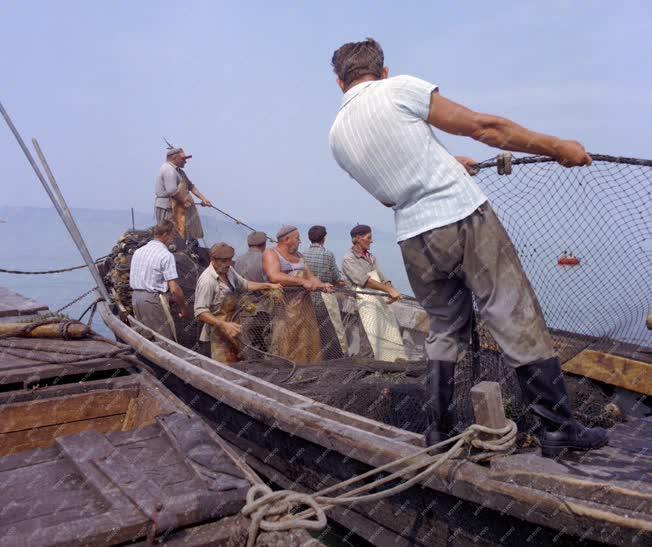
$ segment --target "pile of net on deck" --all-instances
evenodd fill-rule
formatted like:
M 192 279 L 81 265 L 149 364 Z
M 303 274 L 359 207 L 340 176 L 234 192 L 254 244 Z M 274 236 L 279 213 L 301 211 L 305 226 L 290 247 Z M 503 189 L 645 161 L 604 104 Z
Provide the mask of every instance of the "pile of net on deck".
M 131 291 L 129 281 L 131 260 L 135 251 L 150 241 L 152 237 L 148 230 L 128 230 L 120 237 L 107 258 L 98 266 L 106 284 L 115 301 L 123 306 L 129 314 L 133 313 L 131 302 Z M 192 253 L 181 238 L 177 238 L 175 242 L 168 247 L 175 257 L 179 284 L 183 291 L 190 308 L 192 309 L 197 278 L 208 264 L 208 256 L 205 249 L 193 249 Z M 194 319 L 187 320 L 179 318 L 177 314 L 173 314 L 178 342 L 190 348 L 196 344 L 199 334 L 199 326 Z

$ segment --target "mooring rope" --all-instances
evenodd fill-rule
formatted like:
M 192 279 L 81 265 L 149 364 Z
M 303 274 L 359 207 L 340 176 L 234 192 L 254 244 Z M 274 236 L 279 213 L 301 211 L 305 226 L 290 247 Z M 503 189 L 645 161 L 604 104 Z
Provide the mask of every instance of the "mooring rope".
M 248 533 L 248 547 L 254 547 L 259 531 L 280 531 L 298 528 L 317 530 L 323 529 L 327 522 L 325 511 L 336 506 L 375 501 L 398 494 L 431 477 L 434 471 L 447 461 L 458 457 L 467 451 L 467 459 L 477 462 L 508 452 L 514 447 L 517 431 L 516 423 L 507 419 L 507 426 L 497 429 L 473 424 L 460 434 L 441 442 L 347 480 L 321 490 L 312 494 L 297 492 L 289 490 L 273 491 L 265 484 L 252 485 L 247 494 L 247 502 L 241 511 L 243 515 L 252 518 Z M 396 469 L 390 474 L 338 495 L 331 494 L 390 469 Z M 377 492 L 370 491 L 413 473 L 417 473 L 404 482 Z M 452 444 L 446 453 L 429 454 L 432 450 L 440 448 Z M 491 434 L 500 436 L 496 439 L 484 440 L 479 438 L 479 434 Z M 292 514 L 293 510 L 302 506 L 310 507 L 296 515 Z M 470 457 L 468 453 L 472 447 L 483 451 Z M 420 456 L 419 461 L 413 461 Z

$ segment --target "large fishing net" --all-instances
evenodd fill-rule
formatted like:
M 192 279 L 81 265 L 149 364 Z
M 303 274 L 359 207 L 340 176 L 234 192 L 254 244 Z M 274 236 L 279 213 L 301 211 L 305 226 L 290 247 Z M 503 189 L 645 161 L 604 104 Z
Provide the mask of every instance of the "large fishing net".
M 557 351 L 563 363 L 587 348 L 647 361 L 652 358 L 652 338 L 645 326 L 645 318 L 652 308 L 652 269 L 651 162 L 595 156 L 592 167 L 567 169 L 545 158 L 526 158 L 505 162 L 504 158 L 482 164 L 478 180 L 518 250 L 522 265 L 538 296 Z M 411 298 L 388 306 L 384 298 L 367 291 L 338 293 L 339 323 L 323 310 L 325 304 L 313 296 L 323 352 L 321 366 L 315 367 L 269 350 L 238 364 L 239 368 L 316 400 L 415 432 L 425 430 L 424 395 L 425 367 L 423 345 L 428 326 L 424 310 Z M 480 380 L 496 381 L 501 385 L 507 413 L 524 429 L 530 429 L 532 418 L 525 410 L 514 370 L 502 360 L 500 350 L 479 317 L 475 337 L 470 342 L 469 351 L 456 370 L 456 406 L 460 427 L 473 421 L 469 389 Z M 625 401 L 611 389 L 584 377 L 565 375 L 576 418 L 587 425 L 612 426 L 631 405 L 641 400 Z M 243 330 L 243 340 L 260 339 L 259 327 Z M 289 338 L 290 346 L 302 345 L 302 338 Z M 346 337 L 343 343 L 336 333 L 343 328 Z M 258 342 L 257 350 L 265 350 L 265 345 Z
M 524 269 L 540 301 L 560 359 L 565 362 L 587 348 L 647 361 L 652 358 L 650 332 L 645 327 L 645 317 L 652 308 L 652 270 L 651 161 L 595 156 L 593 166 L 568 170 L 545 158 L 500 159 L 482 163 L 477 179 L 516 246 Z M 425 364 L 423 344 L 429 325 L 424 311 L 412 297 L 391 305 L 377 292 L 346 287 L 330 295 L 308 294 L 295 288 L 280 293 L 248 294 L 241 297 L 230 318 L 242 324 L 237 368 L 330 405 L 416 432 L 425 430 L 424 396 Z M 531 418 L 524 408 L 514 370 L 502 361 L 500 350 L 479 317 L 467 354 L 456 370 L 456 406 L 460 427 L 472 422 L 469 389 L 481 379 L 500 383 L 507 412 L 522 428 L 529 428 Z M 612 426 L 621 417 L 611 389 L 585 378 L 565 375 L 576 418 L 588 425 Z M 106 279 L 110 281 L 118 299 L 129 306 L 128 267 L 132 252 L 149 239 L 142 233 L 126 232 L 112 253 Z M 192 306 L 196 278 L 206 264 L 183 248 L 175 251 L 182 287 Z M 198 323 L 177 319 L 177 335 L 181 344 L 197 349 Z

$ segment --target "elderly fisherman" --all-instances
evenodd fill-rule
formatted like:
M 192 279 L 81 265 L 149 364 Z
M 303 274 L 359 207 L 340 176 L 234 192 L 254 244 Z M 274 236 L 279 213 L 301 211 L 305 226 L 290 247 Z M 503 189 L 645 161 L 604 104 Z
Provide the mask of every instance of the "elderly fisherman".
M 247 240 L 248 248 L 248 252 L 235 258 L 234 268 L 240 275 L 249 280 L 259 282 L 264 282 L 265 280 L 262 264 L 262 260 L 263 254 L 266 248 L 267 236 L 265 232 L 255 231 L 248 235 Z
M 200 342 L 210 342 L 212 358 L 224 363 L 236 362 L 239 358 L 239 345 L 238 338 L 241 328 L 233 316 L 236 311 L 238 292 L 281 289 L 281 285 L 270 283 L 264 283 L 247 280 L 236 272 L 232 266 L 234 253 L 234 249 L 226 243 L 217 243 L 211 247 L 209 252 L 211 263 L 200 276 L 197 282 L 195 294 L 194 313 L 196 318 L 204 324 L 200 336 Z
M 361 293 L 355 300 L 357 307 L 350 299 L 346 302 L 344 308 L 350 352 L 361 357 L 392 361 L 406 358 L 398 326 L 394 315 L 378 297 Z M 352 243 L 351 249 L 344 257 L 342 263 L 342 272 L 345 279 L 358 292 L 375 290 L 386 294 L 390 303 L 399 300 L 401 295 L 385 277 L 379 266 L 376 258 L 370 251 L 373 240 L 371 227 L 358 224 L 350 232 Z
M 606 445 L 609 435 L 603 428 L 585 428 L 573 418 L 557 355 L 540 306 L 509 237 L 478 184 L 470 176 L 475 170 L 471 159 L 453 157 L 439 141 L 433 128 L 511 151 L 547 155 L 565 167 L 590 165 L 592 160 L 580 143 L 533 132 L 505 118 L 475 112 L 440 95 L 438 85 L 407 75 L 389 77 L 381 46 L 371 38 L 361 42 L 345 44 L 333 53 L 332 64 L 344 97 L 330 132 L 331 149 L 338 164 L 380 202 L 394 210 L 398 240 L 412 290 L 430 317 L 430 332 L 426 341 L 429 368 L 427 390 L 431 402 L 426 439 L 429 445 L 449 436 L 455 430 L 454 401 L 454 369 L 469 346 L 474 294 L 480 317 L 500 346 L 504 359 L 514 367 L 530 411 L 542 421 L 542 455 L 552 457 L 570 450 L 588 450 Z
M 294 362 L 313 363 L 321 361 L 322 357 L 318 327 L 309 293 L 316 290 L 331 291 L 333 285 L 320 281 L 312 272 L 299 251 L 300 239 L 299 230 L 294 226 L 286 225 L 281 227 L 277 233 L 277 247 L 264 251 L 263 258 L 263 269 L 266 277 L 269 281 L 280 284 L 285 287 L 302 289 L 287 292 L 284 302 L 284 308 L 277 313 L 272 330 L 272 352 Z
M 367 225 L 358 224 L 350 231 L 352 246 L 349 253 L 344 256 L 342 263 L 342 271 L 346 280 L 355 287 L 377 290 L 387 294 L 391 302 L 399 300 L 401 295 L 384 276 L 377 262 L 376 258 L 369 250 L 373 242 L 372 229 Z
M 183 292 L 177 282 L 178 278 L 175 259 L 167 247 L 175 238 L 175 228 L 170 220 L 162 220 L 152 229 L 153 239 L 145 245 L 135 251 L 130 264 L 130 285 L 132 289 L 132 304 L 135 317 L 148 327 L 168 338 L 176 340 L 176 332 L 167 297 L 168 291 L 181 311 L 179 315 L 187 319 L 191 317 L 191 313 L 185 301 Z
M 204 234 L 198 212 L 192 198 L 192 193 L 201 200 L 201 205 L 210 207 L 212 204 L 189 179 L 183 169 L 187 161 L 193 155 L 186 155 L 183 148 L 171 148 L 167 150 L 166 161 L 161 167 L 155 182 L 155 215 L 158 222 L 164 219 L 172 220 L 180 236 L 187 241 L 194 241 L 202 238 Z

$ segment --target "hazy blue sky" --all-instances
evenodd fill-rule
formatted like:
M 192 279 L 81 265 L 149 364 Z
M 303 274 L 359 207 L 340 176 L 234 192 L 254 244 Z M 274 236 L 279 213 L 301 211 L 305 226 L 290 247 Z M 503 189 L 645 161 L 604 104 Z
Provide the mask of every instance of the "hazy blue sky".
M 439 83 L 442 94 L 478 110 L 504 115 L 534 129 L 582 141 L 591 152 L 651 157 L 650 68 L 652 9 L 651 2 L 514 2 L 387 2 L 369 1 L 289 2 L 47 1 L 1 1 L 0 6 L 0 97 L 26 139 L 37 136 L 72 206 L 110 209 L 134 207 L 145 212 L 152 209 L 154 177 L 164 158 L 163 135 L 194 155 L 186 171 L 213 203 L 245 219 L 367 222 L 391 231 L 391 212 L 375 202 L 337 167 L 329 152 L 327 134 L 341 97 L 330 68 L 330 55 L 341 43 L 373 36 L 382 43 L 391 74 L 409 73 Z M 47 205 L 47 198 L 3 123 L 0 127 L 0 160 L 3 166 L 1 205 Z M 471 141 L 443 136 L 452 152 L 484 159 L 496 153 Z

